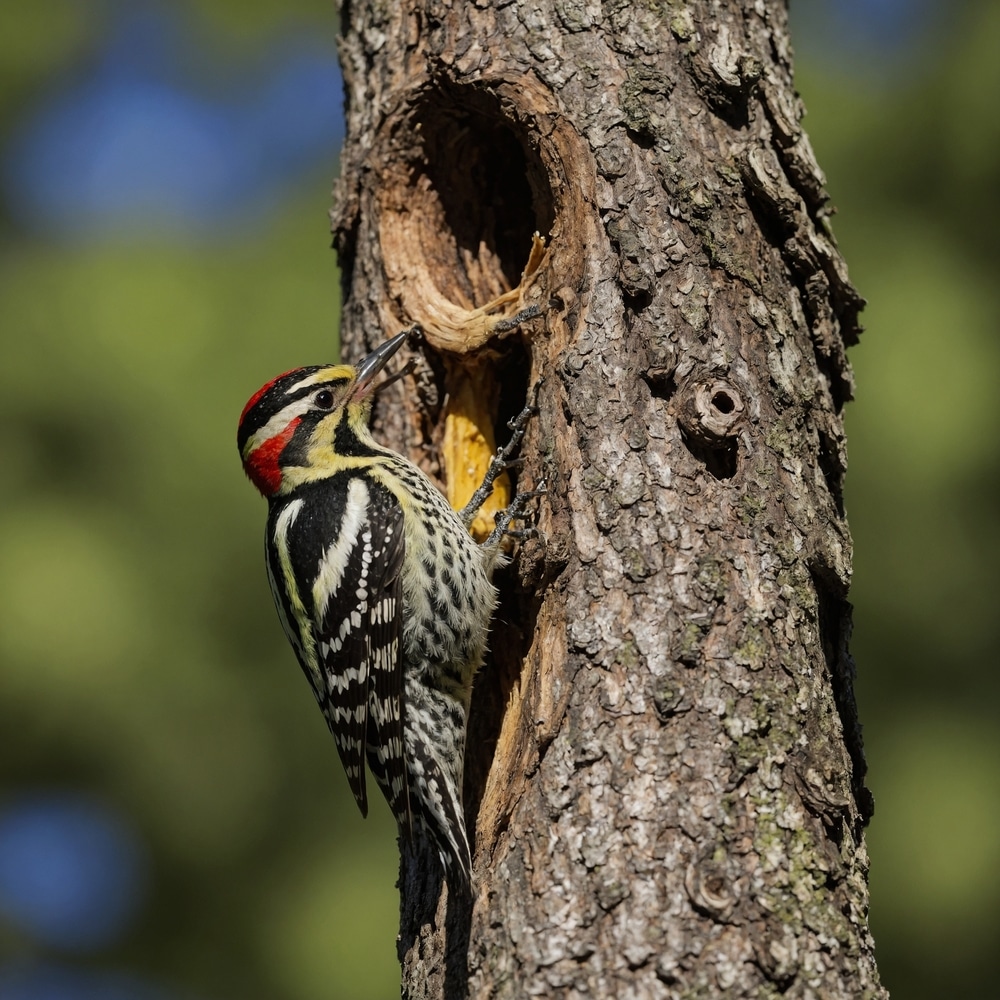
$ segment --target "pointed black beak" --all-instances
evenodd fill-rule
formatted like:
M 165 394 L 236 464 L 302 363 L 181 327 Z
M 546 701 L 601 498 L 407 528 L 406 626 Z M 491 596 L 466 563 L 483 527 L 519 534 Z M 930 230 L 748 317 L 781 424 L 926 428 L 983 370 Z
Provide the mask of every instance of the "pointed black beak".
M 350 399 L 355 402 L 364 398 L 372 392 L 372 382 L 407 339 L 410 331 L 404 331 L 382 344 L 361 361 L 356 367 L 357 375 L 357 381 Z

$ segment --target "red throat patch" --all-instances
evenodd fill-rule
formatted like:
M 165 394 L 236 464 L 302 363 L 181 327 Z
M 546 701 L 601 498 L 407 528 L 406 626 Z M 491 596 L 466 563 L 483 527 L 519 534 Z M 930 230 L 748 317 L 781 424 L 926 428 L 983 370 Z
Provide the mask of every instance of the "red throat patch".
M 252 482 L 265 497 L 270 497 L 280 488 L 282 476 L 279 460 L 281 454 L 293 436 L 302 418 L 296 417 L 278 434 L 266 440 L 249 454 L 244 462 L 245 471 Z

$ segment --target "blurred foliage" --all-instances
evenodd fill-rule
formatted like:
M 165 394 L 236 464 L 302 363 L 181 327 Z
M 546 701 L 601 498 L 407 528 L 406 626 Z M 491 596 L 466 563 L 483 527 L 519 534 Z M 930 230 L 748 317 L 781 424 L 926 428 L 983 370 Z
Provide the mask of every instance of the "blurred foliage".
M 0 771 L 5 786 L 84 786 L 132 816 L 156 860 L 148 919 L 109 961 L 142 965 L 160 978 L 210 997 L 365 997 L 394 989 L 395 837 L 385 811 L 361 823 L 327 733 L 278 627 L 261 569 L 264 504 L 242 477 L 234 442 L 236 418 L 250 392 L 279 370 L 336 356 L 337 277 L 328 245 L 325 177 L 248 246 L 189 247 L 157 243 L 59 248 L 20 240 L 0 258 L 0 299 L 7 338 L 0 393 L 5 428 L 0 453 L 6 487 L 0 500 L 0 658 L 0 730 L 8 735 Z
M 0 239 L 0 325 L 5 333 L 0 402 L 5 432 L 0 438 L 0 732 L 4 733 L 0 786 L 9 794 L 34 788 L 83 790 L 131 819 L 152 858 L 145 911 L 124 941 L 99 955 L 101 965 L 138 972 L 180 994 L 210 998 L 363 998 L 391 995 L 399 989 L 394 942 L 397 855 L 394 824 L 379 802 L 366 824 L 358 814 L 328 733 L 277 623 L 262 570 L 264 503 L 242 476 L 235 446 L 236 419 L 249 394 L 279 370 L 336 358 L 339 282 L 327 227 L 332 161 L 290 191 L 285 205 L 252 235 L 190 242 L 153 232 L 64 245 L 43 242 L 6 224 Z M 9 124 L 91 56 L 103 25 L 79 16 L 85 5 L 49 2 L 5 10 L 4 48 L 30 41 L 38 52 L 3 61 L 1 113 Z M 287 22 L 282 4 L 204 4 L 203 30 L 250 50 Z M 37 955 L 40 945 L 0 922 L 0 966 Z M 332 44 L 336 24 L 325 2 L 295 5 Z
M 325 222 L 331 164 L 292 191 L 280 212 L 248 238 L 190 243 L 149 235 L 64 245 L 43 242 L 5 223 L 0 231 L 0 327 L 3 331 L 0 527 L 0 785 L 8 794 L 33 788 L 83 790 L 131 819 L 152 857 L 146 909 L 126 939 L 98 956 L 99 962 L 208 1000 L 358 998 L 395 995 L 398 979 L 394 953 L 396 848 L 392 823 L 380 801 L 366 823 L 358 817 L 328 735 L 277 625 L 261 566 L 263 503 L 242 478 L 234 444 L 236 417 L 249 394 L 278 370 L 335 357 L 338 281 Z M 873 926 L 884 980 L 897 997 L 995 997 L 991 950 L 1000 934 L 1000 736 L 997 725 L 998 436 L 1000 363 L 998 261 L 1000 9 L 984 0 L 949 9 L 929 41 L 896 60 L 849 66 L 799 44 L 798 77 L 810 114 L 806 123 L 841 213 L 834 222 L 856 283 L 870 302 L 862 344 L 853 351 L 859 399 L 849 407 L 849 513 L 856 541 L 856 659 L 877 814 L 870 830 Z M 0 40 L 0 132 L 30 112 L 31 102 L 80 69 L 109 22 L 74 0 L 37 0 L 5 9 Z M 204 32 L 238 50 L 263 46 L 289 10 L 273 0 L 186 0 Z M 328 0 L 296 0 L 296 16 L 333 37 Z M 0 924 L 0 961 L 37 954 L 39 946 Z
M 883 980 L 896 998 L 996 998 L 994 948 L 1000 937 L 1000 744 L 997 655 L 1000 644 L 1000 509 L 995 501 L 1000 472 L 1000 249 L 995 234 L 1000 215 L 1000 59 L 1000 5 L 980 0 L 943 8 L 922 46 L 891 60 L 836 65 L 826 53 L 800 46 L 797 78 L 809 112 L 806 124 L 839 212 L 834 223 L 854 281 L 870 303 L 863 316 L 867 329 L 852 355 L 858 398 L 847 409 L 850 464 L 847 480 L 848 515 L 855 541 L 855 655 L 858 665 L 858 695 L 877 810 L 867 836 L 871 855 L 872 925 Z
M 33 98 L 78 69 L 94 53 L 113 24 L 115 17 L 126 5 L 153 6 L 149 0 L 32 0 L 31 4 L 5 4 L 0 12 L 0 126 L 8 124 Z M 307 28 L 319 38 L 329 39 L 332 47 L 336 26 L 334 6 L 329 0 L 295 0 L 294 5 L 267 0 L 171 0 L 177 10 L 190 16 L 222 60 L 243 54 L 256 54 L 279 32 L 298 26 Z

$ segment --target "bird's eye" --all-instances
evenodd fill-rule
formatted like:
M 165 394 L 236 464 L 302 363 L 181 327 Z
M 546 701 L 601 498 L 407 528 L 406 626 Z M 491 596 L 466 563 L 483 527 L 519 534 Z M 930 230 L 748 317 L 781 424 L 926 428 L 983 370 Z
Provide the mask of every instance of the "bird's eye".
M 316 394 L 314 402 L 316 406 L 322 409 L 331 409 L 334 401 L 333 393 L 329 390 L 323 390 Z

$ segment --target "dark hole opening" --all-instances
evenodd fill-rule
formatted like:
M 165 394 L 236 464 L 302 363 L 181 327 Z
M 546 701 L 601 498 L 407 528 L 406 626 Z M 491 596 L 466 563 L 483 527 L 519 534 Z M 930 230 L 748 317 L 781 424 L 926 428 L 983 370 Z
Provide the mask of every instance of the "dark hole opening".
M 704 459 L 706 468 L 715 479 L 722 480 L 733 479 L 737 470 L 737 449 L 735 441 L 730 441 L 720 448 L 705 450 Z
M 532 233 L 549 234 L 554 218 L 553 201 L 545 170 L 537 154 L 521 142 L 493 96 L 467 87 L 437 92 L 420 111 L 423 163 L 417 166 L 429 179 L 442 209 L 442 240 L 455 242 L 452 254 L 441 246 L 441 265 L 455 267 L 456 273 L 440 283 L 443 291 L 457 279 L 473 304 L 480 305 L 518 284 L 530 250 Z
M 640 373 L 640 378 L 646 383 L 652 397 L 665 401 L 669 401 L 676 391 L 676 384 L 672 372 L 660 369 L 652 369 Z
M 726 414 L 733 412 L 735 408 L 735 404 L 731 397 L 725 392 L 719 391 L 713 395 L 711 402 L 713 406 L 721 413 Z
M 494 429 L 498 448 L 504 445 L 510 440 L 512 433 L 507 424 L 522 411 L 528 401 L 528 388 L 526 384 L 526 377 L 530 371 L 530 359 L 528 351 L 520 336 L 513 336 L 504 341 L 505 352 L 494 368 L 500 389 L 497 417 Z M 511 478 L 512 486 L 516 486 L 516 467 L 508 471 Z
M 710 474 L 717 480 L 728 480 L 734 477 L 738 468 L 738 456 L 736 440 L 731 439 L 721 442 L 714 447 L 692 438 L 682 430 L 682 439 L 692 456 L 702 463 Z

